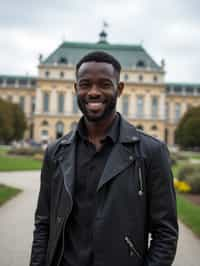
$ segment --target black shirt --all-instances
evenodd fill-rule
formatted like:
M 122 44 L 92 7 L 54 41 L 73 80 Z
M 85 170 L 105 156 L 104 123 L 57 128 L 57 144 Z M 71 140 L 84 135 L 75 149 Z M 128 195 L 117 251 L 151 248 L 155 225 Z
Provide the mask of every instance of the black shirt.
M 116 144 L 119 133 L 119 115 L 117 114 L 111 126 L 108 130 L 105 139 L 101 141 L 103 142 L 102 148 L 98 151 L 96 151 L 96 147 L 87 140 L 87 132 L 85 127 L 83 117 L 80 121 L 77 128 L 77 142 L 76 173 L 75 186 L 73 198 L 74 203 L 73 208 L 67 223 L 65 234 L 65 244 L 64 253 L 61 265 L 64 266 L 93 266 L 93 224 L 96 212 L 96 191 L 98 183 L 105 166 L 106 162 L 114 144 Z

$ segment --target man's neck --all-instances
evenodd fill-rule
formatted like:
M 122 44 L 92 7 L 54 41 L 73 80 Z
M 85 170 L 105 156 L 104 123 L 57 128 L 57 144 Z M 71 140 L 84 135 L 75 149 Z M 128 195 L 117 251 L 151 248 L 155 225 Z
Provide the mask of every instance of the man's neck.
M 88 134 L 88 138 L 92 143 L 96 143 L 100 142 L 100 140 L 104 138 L 106 134 L 108 129 L 111 125 L 116 115 L 116 112 L 114 112 L 114 113 L 104 120 L 99 121 L 97 122 L 89 121 L 85 119 L 85 123 L 87 130 Z

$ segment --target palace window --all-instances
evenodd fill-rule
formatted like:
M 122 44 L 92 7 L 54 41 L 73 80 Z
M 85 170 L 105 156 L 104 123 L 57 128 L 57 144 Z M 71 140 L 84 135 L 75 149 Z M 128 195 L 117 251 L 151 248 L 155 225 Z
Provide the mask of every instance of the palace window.
M 153 81 L 156 82 L 158 81 L 158 77 L 155 75 L 154 74 Z
M 24 96 L 20 96 L 19 99 L 19 105 L 22 111 L 24 111 L 25 107 L 25 97 Z
M 35 96 L 32 96 L 31 99 L 31 113 L 34 113 L 35 111 Z
M 9 102 L 12 102 L 13 97 L 11 96 L 13 95 L 8 95 L 8 98 L 7 98 Z
M 22 86 L 27 86 L 28 80 L 26 79 L 20 79 L 19 81 L 19 85 Z
M 125 73 L 124 76 L 124 81 L 128 81 L 129 77 L 127 73 Z
M 49 121 L 43 120 L 41 124 L 43 126 L 48 126 L 49 125 L 48 122 Z
M 64 132 L 64 126 L 63 122 L 58 122 L 56 125 L 56 138 L 59 138 L 63 136 Z
M 44 137 L 48 137 L 48 130 L 42 130 L 41 132 L 41 136 Z
M 169 110 L 170 112 L 169 108 L 170 104 L 169 106 L 169 102 L 166 102 L 165 107 L 165 116 L 168 121 L 169 117 Z
M 136 126 L 136 128 L 143 131 L 144 129 L 144 127 L 140 124 Z
M 158 129 L 157 126 L 158 125 L 152 125 L 151 130 L 156 131 Z
M 153 96 L 152 99 L 152 119 L 156 119 L 158 116 L 158 97 L 157 96 Z
M 145 68 L 146 66 L 145 62 L 143 60 L 139 60 L 136 65 L 137 68 Z
M 186 89 L 186 93 L 189 95 L 194 93 L 194 88 L 192 87 L 187 87 Z
M 7 80 L 7 85 L 14 85 L 15 83 L 15 79 L 11 78 L 10 78 L 8 79 Z
M 49 78 L 50 74 L 50 72 L 48 71 L 45 72 L 45 77 L 48 78 Z
M 63 113 L 64 111 L 64 94 L 62 93 L 61 92 L 58 96 L 58 111 L 59 113 Z
M 175 122 L 178 122 L 181 116 L 181 104 L 180 103 L 176 103 L 175 106 Z
M 49 112 L 49 94 L 48 93 L 44 93 L 43 96 L 43 111 L 45 112 Z
M 129 106 L 129 95 L 123 95 L 122 98 L 122 114 L 126 116 L 128 116 Z
M 60 72 L 60 78 L 64 78 L 64 72 Z
M 65 57 L 61 57 L 58 61 L 59 64 L 67 64 L 68 62 L 67 58 Z
M 74 93 L 73 95 L 73 113 L 76 114 L 80 111 L 79 110 L 77 102 L 77 97 Z
M 138 78 L 141 83 L 143 80 L 143 75 L 139 75 L 139 76 Z
M 142 96 L 137 96 L 137 111 L 136 112 L 137 118 L 142 118 L 144 114 L 144 97 Z

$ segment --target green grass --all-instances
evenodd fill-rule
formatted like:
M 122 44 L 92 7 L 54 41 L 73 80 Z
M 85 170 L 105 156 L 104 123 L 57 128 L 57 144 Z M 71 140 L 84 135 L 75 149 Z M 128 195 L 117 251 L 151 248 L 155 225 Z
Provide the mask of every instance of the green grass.
M 200 238 L 200 206 L 197 205 L 193 203 L 187 199 L 182 195 L 177 193 L 177 203 L 178 215 L 182 222 L 189 226 L 193 232 L 199 236 Z
M 1 184 L 0 185 L 0 206 L 7 201 L 15 196 L 19 193 L 21 192 L 21 190 L 17 188 L 12 187 Z
M 40 170 L 42 165 L 41 161 L 30 158 L 24 157 L 14 157 L 2 155 L 0 155 L 0 171 L 15 171 L 32 170 Z

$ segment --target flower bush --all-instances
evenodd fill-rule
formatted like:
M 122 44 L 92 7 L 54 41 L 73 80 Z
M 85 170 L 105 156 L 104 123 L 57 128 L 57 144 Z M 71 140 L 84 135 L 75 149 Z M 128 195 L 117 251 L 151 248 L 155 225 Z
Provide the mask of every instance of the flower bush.
M 190 192 L 192 188 L 191 187 L 187 182 L 178 180 L 179 179 L 174 178 L 174 186 L 177 191 L 185 193 Z

